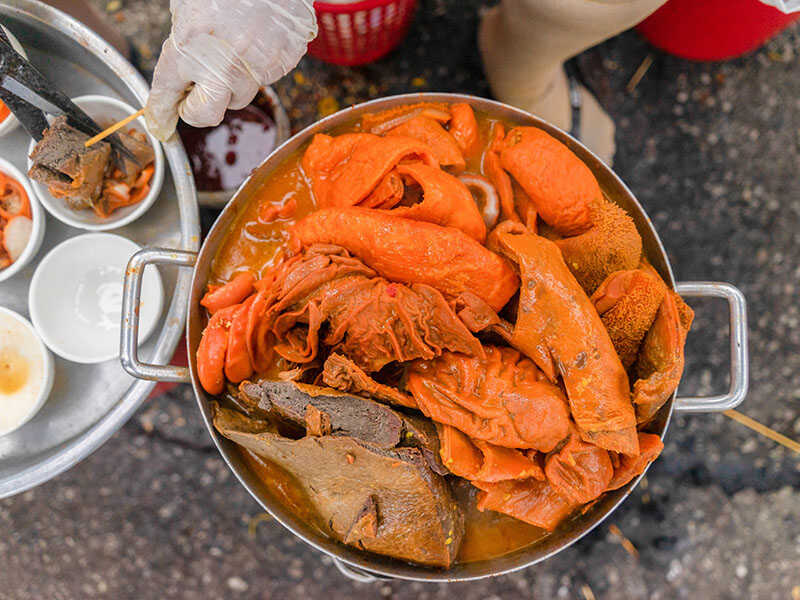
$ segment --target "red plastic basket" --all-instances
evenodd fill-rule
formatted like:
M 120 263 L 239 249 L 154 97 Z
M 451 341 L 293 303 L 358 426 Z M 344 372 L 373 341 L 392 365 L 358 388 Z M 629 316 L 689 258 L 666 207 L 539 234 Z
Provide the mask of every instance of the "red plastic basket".
M 309 44 L 308 51 L 313 56 L 327 62 L 340 65 L 360 65 L 379 59 L 400 43 L 406 34 L 416 8 L 416 0 L 363 0 L 365 1 L 342 4 L 327 2 L 314 2 L 319 31 L 317 38 Z

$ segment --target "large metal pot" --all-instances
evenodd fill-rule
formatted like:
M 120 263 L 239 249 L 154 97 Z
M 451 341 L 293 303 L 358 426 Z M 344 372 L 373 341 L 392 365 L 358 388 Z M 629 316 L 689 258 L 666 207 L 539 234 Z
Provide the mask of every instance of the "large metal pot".
M 200 386 L 197 375 L 195 356 L 205 322 L 199 305 L 213 260 L 231 225 L 267 176 L 291 154 L 297 150 L 315 134 L 353 121 L 365 112 L 382 110 L 413 102 L 469 102 L 474 108 L 522 125 L 533 125 L 543 129 L 564 143 L 591 168 L 608 197 L 628 211 L 635 221 L 643 240 L 646 255 L 665 281 L 683 296 L 719 297 L 727 300 L 730 306 L 731 356 L 730 390 L 727 394 L 710 397 L 673 397 L 667 407 L 661 411 L 652 429 L 663 437 L 673 412 L 702 412 L 719 411 L 735 407 L 743 400 L 748 388 L 748 365 L 745 299 L 738 289 L 726 283 L 700 282 L 676 283 L 664 248 L 650 220 L 631 192 L 615 174 L 591 152 L 564 132 L 534 116 L 504 104 L 476 97 L 454 94 L 411 94 L 375 100 L 340 111 L 303 130 L 274 151 L 241 187 L 217 220 L 198 254 L 168 249 L 146 248 L 133 257 L 127 271 L 123 303 L 122 362 L 125 369 L 137 378 L 191 383 L 208 430 L 224 459 L 242 483 L 261 506 L 292 532 L 317 549 L 331 556 L 339 568 L 349 576 L 364 581 L 385 577 L 425 581 L 462 581 L 497 575 L 530 566 L 562 550 L 585 535 L 601 522 L 631 493 L 639 478 L 623 488 L 606 494 L 585 514 L 572 520 L 539 542 L 505 556 L 484 561 L 457 565 L 448 570 L 420 566 L 362 552 L 329 539 L 299 519 L 278 502 L 242 459 L 234 444 L 218 434 L 212 426 L 209 406 L 212 399 Z M 149 264 L 173 264 L 194 269 L 188 311 L 187 342 L 190 368 L 144 364 L 137 359 L 136 344 L 138 324 L 135 312 L 143 268 Z

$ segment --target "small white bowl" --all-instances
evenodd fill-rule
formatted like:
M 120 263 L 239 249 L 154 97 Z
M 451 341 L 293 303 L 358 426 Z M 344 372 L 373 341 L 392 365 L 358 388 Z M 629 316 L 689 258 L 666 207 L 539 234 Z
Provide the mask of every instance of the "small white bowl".
M 28 178 L 7 160 L 0 158 L 0 171 L 16 180 L 21 184 L 28 196 L 30 202 L 33 225 L 31 236 L 25 249 L 18 259 L 5 269 L 0 269 L 0 282 L 7 280 L 23 269 L 36 254 L 41 246 L 44 237 L 46 218 L 43 210 Z
M 0 307 L 0 333 L 4 328 L 2 321 L 8 316 L 13 323 L 18 324 L 25 333 L 30 335 L 36 347 L 35 356 L 28 356 L 27 358 L 36 362 L 35 370 L 42 370 L 39 374 L 40 386 L 36 397 L 30 405 L 22 410 L 8 423 L 4 423 L 0 419 L 0 436 L 11 433 L 29 421 L 40 409 L 44 404 L 52 389 L 54 377 L 54 370 L 53 359 L 36 331 L 29 321 L 17 313 L 4 307 Z M 3 340 L 6 336 L 0 334 L 0 352 L 3 352 Z M 0 412 L 3 412 L 2 399 L 0 399 Z M 9 412 L 3 413 L 8 419 Z
M 19 125 L 19 122 L 12 112 L 0 123 L 0 137 L 3 137 L 16 130 Z M 4 26 L 0 25 L 6 34 L 13 49 L 17 51 L 22 56 L 27 59 L 27 55 L 23 47 L 14 35 Z
M 28 302 L 32 321 L 45 343 L 54 353 L 70 361 L 89 364 L 107 361 L 118 357 L 120 348 L 121 306 L 124 274 L 130 257 L 141 248 L 137 244 L 121 236 L 104 233 L 83 234 L 67 240 L 51 250 L 40 262 L 31 281 Z M 155 328 L 161 315 L 163 300 L 163 288 L 159 272 L 153 268 L 144 272 L 141 302 L 138 308 L 140 316 L 139 344 L 143 343 Z
M 42 203 L 49 213 L 62 222 L 77 228 L 92 231 L 105 231 L 119 228 L 132 222 L 144 214 L 152 205 L 160 193 L 164 178 L 165 164 L 159 141 L 148 133 L 145 127 L 144 118 L 140 118 L 125 126 L 124 130 L 135 128 L 146 134 L 154 152 L 154 173 L 150 183 L 151 188 L 149 194 L 137 204 L 115 210 L 109 218 L 100 218 L 91 209 L 73 210 L 68 207 L 64 199 L 53 198 L 46 187 L 35 181 L 31 182 Z M 112 124 L 136 112 L 134 108 L 118 99 L 99 95 L 87 95 L 73 98 L 73 102 L 81 108 L 101 126 Z M 36 143 L 33 139 L 29 145 L 28 156 L 32 153 Z M 34 163 L 28 157 L 28 169 Z

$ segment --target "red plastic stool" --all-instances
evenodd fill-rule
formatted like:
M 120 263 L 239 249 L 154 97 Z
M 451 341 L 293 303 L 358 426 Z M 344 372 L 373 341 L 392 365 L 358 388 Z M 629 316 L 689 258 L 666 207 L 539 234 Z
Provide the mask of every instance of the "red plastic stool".
M 757 48 L 772 36 L 800 17 L 800 13 L 786 14 L 757 0 L 670 0 L 639 25 L 638 29 L 646 39 L 656 47 L 681 57 L 696 60 L 723 60 L 739 56 Z

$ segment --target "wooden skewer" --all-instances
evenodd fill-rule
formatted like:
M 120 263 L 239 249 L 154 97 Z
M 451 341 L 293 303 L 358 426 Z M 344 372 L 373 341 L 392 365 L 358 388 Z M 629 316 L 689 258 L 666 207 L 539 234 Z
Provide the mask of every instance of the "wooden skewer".
M 609 526 L 609 531 L 620 539 L 620 542 L 623 547 L 629 554 L 635 558 L 639 557 L 638 551 L 634 545 L 622 532 L 619 527 L 614 524 Z
M 632 76 L 626 87 L 627 93 L 632 93 L 653 63 L 653 58 L 652 54 L 648 54 Z
M 789 438 L 737 411 L 732 409 L 724 411 L 725 415 L 743 425 L 772 440 L 800 454 L 800 443 Z
M 117 131 L 132 121 L 138 118 L 144 114 L 145 109 L 143 108 L 126 117 L 117 123 L 112 125 L 85 142 L 85 147 L 91 146 Z

